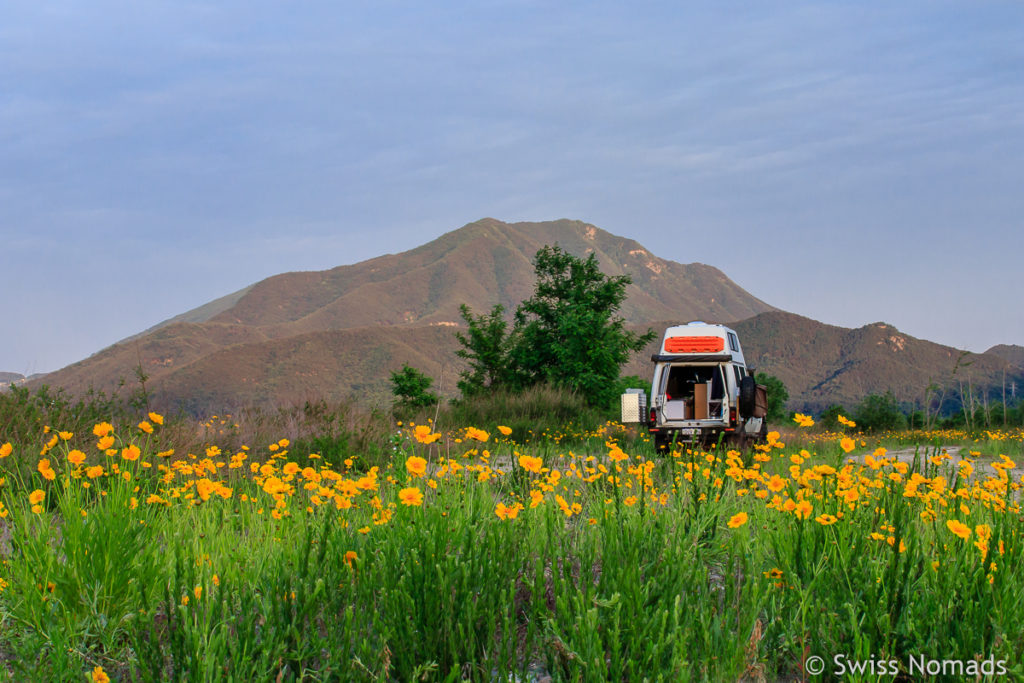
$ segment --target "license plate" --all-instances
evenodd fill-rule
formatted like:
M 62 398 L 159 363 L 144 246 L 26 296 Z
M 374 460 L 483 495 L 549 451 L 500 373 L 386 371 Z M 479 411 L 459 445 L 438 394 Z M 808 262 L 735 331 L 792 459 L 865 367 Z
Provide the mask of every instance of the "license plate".
M 683 435 L 693 435 L 697 432 L 695 428 L 684 428 L 679 430 L 680 434 Z

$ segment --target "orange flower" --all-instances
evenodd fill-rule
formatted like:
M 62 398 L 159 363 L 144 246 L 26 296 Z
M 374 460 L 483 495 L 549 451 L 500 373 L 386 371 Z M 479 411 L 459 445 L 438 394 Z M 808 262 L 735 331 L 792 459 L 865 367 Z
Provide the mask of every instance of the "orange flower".
M 158 413 L 152 412 L 148 413 L 149 420 L 153 423 L 157 425 L 163 425 L 164 421 L 164 417 Z
M 356 551 L 350 550 L 345 553 L 344 558 L 344 562 L 348 567 L 352 567 L 354 563 L 358 561 L 358 556 Z
M 30 493 L 29 498 L 29 502 L 33 505 L 40 505 L 45 498 L 45 492 L 39 489 L 36 489 Z
M 91 677 L 93 683 L 109 683 L 110 679 L 101 666 L 97 666 L 92 670 Z
M 972 532 L 970 527 L 954 519 L 949 519 L 946 524 L 948 529 L 954 534 L 966 541 L 970 536 Z
M 420 425 L 415 427 L 414 434 L 415 439 L 420 443 L 425 444 L 433 443 L 441 438 L 441 434 L 437 433 L 433 433 L 430 427 L 426 425 Z
M 855 443 L 853 439 L 847 437 L 842 439 L 840 443 L 841 448 L 847 453 L 851 452 L 855 447 Z
M 497 428 L 500 433 L 504 436 L 508 436 L 512 433 L 512 429 L 506 426 L 502 425 L 498 425 Z
M 747 523 L 748 519 L 748 515 L 744 512 L 740 512 L 731 517 L 728 523 L 728 528 L 737 528 Z
M 423 499 L 423 495 L 419 488 L 415 487 L 408 487 L 400 490 L 399 493 L 399 499 L 404 505 L 411 506 L 418 506 L 422 505 Z
M 107 435 L 100 438 L 96 445 L 99 450 L 103 450 L 105 451 L 109 449 L 113 446 L 115 442 L 115 438 L 111 435 Z
M 9 442 L 0 445 L 0 458 L 5 458 L 11 455 L 13 451 L 13 445 Z
M 109 435 L 114 429 L 110 423 L 106 422 L 102 422 L 97 424 L 93 428 L 93 434 L 98 437 L 103 437 Z
M 531 473 L 540 473 L 543 465 L 543 461 L 540 457 L 524 455 L 519 457 L 519 465 Z
M 148 434 L 153 434 L 153 425 L 146 421 L 143 421 L 138 424 L 138 428 L 142 431 Z
M 122 449 L 121 456 L 124 460 L 133 461 L 138 460 L 141 454 L 140 449 L 134 445 L 130 445 L 126 448 Z
M 489 433 L 483 430 L 472 427 L 466 427 L 465 439 L 472 439 L 481 442 L 486 442 L 489 438 Z
M 807 519 L 813 511 L 813 506 L 808 500 L 801 500 L 795 507 L 794 512 L 800 519 Z
M 421 477 L 426 473 L 427 462 L 424 458 L 417 456 L 412 456 L 407 459 L 405 465 L 409 474 L 415 477 Z
M 49 459 L 43 459 L 39 461 L 37 468 L 41 475 L 49 481 L 53 481 L 56 475 L 50 464 Z
M 67 457 L 69 462 L 76 466 L 80 465 L 86 460 L 86 455 L 79 450 L 75 449 L 69 452 Z

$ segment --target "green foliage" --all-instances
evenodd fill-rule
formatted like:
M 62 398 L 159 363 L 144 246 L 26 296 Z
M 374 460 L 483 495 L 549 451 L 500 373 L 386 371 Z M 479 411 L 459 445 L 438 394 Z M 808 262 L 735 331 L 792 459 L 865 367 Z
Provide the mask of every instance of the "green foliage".
M 607 406 L 617 397 L 615 382 L 621 368 L 629 359 L 631 353 L 641 349 L 655 337 L 653 330 L 640 336 L 625 329 L 623 319 L 617 315 L 626 294 L 626 287 L 631 281 L 628 276 L 607 276 L 601 272 L 596 258 L 592 253 L 584 260 L 567 253 L 557 246 L 544 246 L 535 257 L 536 282 L 534 295 L 520 304 L 516 312 L 516 325 L 521 329 L 522 341 L 516 345 L 514 354 L 520 371 L 533 381 L 545 380 L 580 392 L 591 405 Z
M 419 409 L 437 404 L 439 397 L 429 390 L 434 380 L 419 370 L 404 363 L 402 370 L 391 373 L 392 392 L 396 399 L 395 406 L 397 410 L 404 411 Z
M 458 354 L 471 363 L 459 384 L 464 397 L 473 396 L 488 387 L 505 386 L 516 389 L 544 382 L 578 392 L 589 405 L 608 408 L 618 395 L 617 379 L 621 368 L 629 359 L 630 354 L 641 349 L 655 337 L 653 330 L 640 336 L 625 329 L 623 319 L 617 314 L 626 295 L 626 287 L 632 281 L 626 276 L 608 276 L 602 273 L 594 254 L 582 260 L 556 246 L 546 246 L 537 252 L 534 264 L 537 278 L 534 295 L 517 306 L 512 330 L 508 331 L 501 306 L 495 307 L 489 315 L 474 317 L 464 305 L 461 314 L 469 326 L 469 336 L 456 335 L 463 348 Z
M 455 335 L 462 347 L 456 352 L 458 356 L 468 361 L 469 368 L 461 373 L 458 387 L 463 397 L 476 396 L 491 388 L 512 386 L 515 378 L 510 356 L 516 341 L 515 335 L 507 331 L 508 323 L 503 317 L 504 307 L 499 304 L 494 306 L 488 315 L 473 316 L 467 304 L 460 305 L 461 316 L 468 326 L 467 336 L 457 331 Z
M 871 394 L 865 397 L 858 405 L 854 412 L 854 417 L 859 429 L 865 432 L 892 431 L 905 429 L 907 425 L 906 417 L 900 408 L 892 392 L 888 391 L 884 394 Z
M 767 386 L 767 397 L 768 405 L 767 420 L 771 423 L 786 422 L 786 403 L 789 398 L 789 394 L 783 382 L 776 377 L 765 373 L 756 373 L 755 378 L 758 384 Z
M 848 411 L 843 407 L 836 404 L 831 404 L 820 414 L 819 423 L 826 429 L 832 431 L 836 431 L 840 430 L 841 426 L 838 420 L 838 416 L 848 416 Z
M 553 434 L 566 431 L 574 425 L 585 431 L 597 428 L 612 416 L 587 404 L 581 396 L 569 390 L 545 384 L 538 384 L 521 390 L 516 390 L 506 387 L 483 393 L 471 400 L 461 399 L 442 409 L 438 419 L 438 428 L 443 429 L 471 425 L 486 429 L 492 429 L 499 424 L 513 428 L 512 438 L 522 442 L 534 435 Z

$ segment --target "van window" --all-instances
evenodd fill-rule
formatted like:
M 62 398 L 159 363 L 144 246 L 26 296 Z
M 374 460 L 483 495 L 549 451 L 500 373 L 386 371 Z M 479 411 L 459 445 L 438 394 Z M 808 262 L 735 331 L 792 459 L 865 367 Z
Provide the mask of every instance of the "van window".
M 670 370 L 665 389 L 668 400 L 692 399 L 694 395 L 694 384 L 711 382 L 710 400 L 720 400 L 724 394 L 724 378 L 722 374 L 722 366 L 673 366 Z
M 728 335 L 729 339 L 730 347 L 733 352 L 739 352 L 740 350 L 738 339 L 734 333 L 730 332 Z

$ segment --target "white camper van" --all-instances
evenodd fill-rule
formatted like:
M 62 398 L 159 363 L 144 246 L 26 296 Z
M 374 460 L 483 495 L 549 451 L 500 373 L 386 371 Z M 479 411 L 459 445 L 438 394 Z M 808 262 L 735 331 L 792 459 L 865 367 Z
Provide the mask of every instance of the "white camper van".
M 642 390 L 631 390 L 622 396 L 622 422 L 645 422 L 659 450 L 665 450 L 675 440 L 710 446 L 721 441 L 735 447 L 743 447 L 767 434 L 765 416 L 767 411 L 766 388 L 757 384 L 748 370 L 736 332 L 724 326 L 696 321 L 666 329 L 658 354 L 653 354 L 654 370 L 650 393 L 651 399 L 649 411 Z

